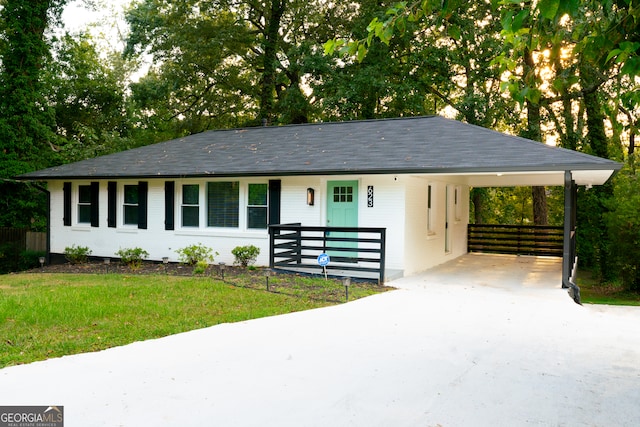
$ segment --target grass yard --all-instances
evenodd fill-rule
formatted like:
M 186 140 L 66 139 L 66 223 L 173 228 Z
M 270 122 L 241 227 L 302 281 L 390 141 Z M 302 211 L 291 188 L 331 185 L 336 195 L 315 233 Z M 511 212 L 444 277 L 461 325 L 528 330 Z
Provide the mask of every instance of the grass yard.
M 618 305 L 633 306 L 640 306 L 640 294 L 633 292 L 623 290 L 622 288 L 614 285 L 593 285 L 579 281 L 578 286 L 580 286 L 581 299 L 583 303 L 596 304 Z
M 226 278 L 172 276 L 168 275 L 29 273 L 0 276 L 0 368 L 60 356 L 100 350 L 137 341 L 151 339 L 222 323 L 233 322 L 327 306 L 345 300 L 344 288 L 339 281 L 293 276 L 270 277 L 270 292 L 266 292 L 266 278 L 258 275 L 245 274 Z M 368 284 L 353 284 L 349 292 L 351 300 L 389 289 Z
M 602 284 L 596 279 L 591 276 L 589 272 L 586 271 L 581 273 L 576 284 L 580 287 L 581 298 L 583 303 L 617 305 L 636 306 L 640 306 L 640 294 L 636 292 L 632 292 L 624 290 L 621 285 L 613 283 L 606 284 Z

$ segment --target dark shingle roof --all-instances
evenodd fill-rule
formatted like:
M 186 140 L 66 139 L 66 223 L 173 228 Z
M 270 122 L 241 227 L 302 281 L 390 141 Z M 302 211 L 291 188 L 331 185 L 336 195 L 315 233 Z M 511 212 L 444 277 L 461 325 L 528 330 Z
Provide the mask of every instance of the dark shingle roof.
M 106 178 L 194 177 L 201 176 L 252 176 L 401 173 L 463 173 L 586 170 L 616 170 L 621 167 L 619 163 L 573 151 L 552 147 L 536 142 L 437 116 L 363 121 L 319 123 L 313 124 L 210 131 L 152 145 L 25 174 L 17 178 L 27 180 L 37 179 Z

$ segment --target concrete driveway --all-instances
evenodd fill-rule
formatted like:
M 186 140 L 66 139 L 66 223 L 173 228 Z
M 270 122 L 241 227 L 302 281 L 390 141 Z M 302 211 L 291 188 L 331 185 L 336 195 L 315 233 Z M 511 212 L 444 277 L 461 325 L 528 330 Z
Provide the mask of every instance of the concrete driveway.
M 469 255 L 423 274 L 392 282 L 399 290 L 333 307 L 208 328 L 95 353 L 71 356 L 0 370 L 0 405 L 64 405 L 66 426 L 338 426 L 637 426 L 640 420 L 640 308 L 579 306 L 559 287 L 560 261 L 539 258 Z

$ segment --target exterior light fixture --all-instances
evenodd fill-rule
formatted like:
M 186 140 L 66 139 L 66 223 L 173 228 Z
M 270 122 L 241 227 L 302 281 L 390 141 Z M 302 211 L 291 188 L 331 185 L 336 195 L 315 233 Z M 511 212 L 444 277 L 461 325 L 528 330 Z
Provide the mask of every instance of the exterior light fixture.
M 168 269 L 169 257 L 162 257 L 162 261 L 164 266 L 165 272 L 166 275 L 168 273 Z
M 314 205 L 315 199 L 315 190 L 312 188 L 307 188 L 307 205 L 312 206 Z
M 220 262 L 219 264 L 219 268 L 221 276 L 221 278 L 224 282 L 224 274 L 225 268 L 226 266 L 224 262 Z
M 349 299 L 349 287 L 351 284 L 351 278 L 349 277 L 344 277 L 342 280 L 342 282 L 345 288 L 345 293 L 346 301 L 350 300 Z
M 266 281 L 266 290 L 269 291 L 270 291 L 269 282 L 269 278 L 271 275 L 271 270 L 267 268 L 268 269 L 265 269 L 263 273 L 265 277 Z
M 110 258 L 105 258 L 104 257 L 103 262 L 105 266 L 105 273 L 108 273 L 109 271 L 110 262 Z
M 39 261 L 41 269 L 43 270 L 45 262 L 45 257 L 39 257 Z

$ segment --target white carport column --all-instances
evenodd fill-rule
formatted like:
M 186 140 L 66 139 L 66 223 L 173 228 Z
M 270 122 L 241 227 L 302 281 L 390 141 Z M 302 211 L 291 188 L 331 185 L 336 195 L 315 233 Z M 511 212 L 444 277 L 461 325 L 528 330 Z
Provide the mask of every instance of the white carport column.
M 580 297 L 579 288 L 574 284 L 575 276 L 575 270 L 577 265 L 576 246 L 576 222 L 577 200 L 577 186 L 573 180 L 571 171 L 565 171 L 564 182 L 564 228 L 563 251 L 562 284 L 562 288 L 570 288 L 571 295 L 576 303 L 580 303 Z

